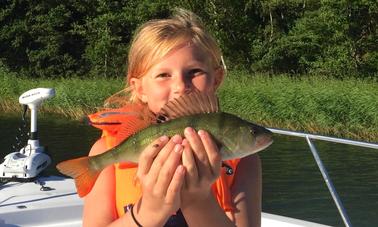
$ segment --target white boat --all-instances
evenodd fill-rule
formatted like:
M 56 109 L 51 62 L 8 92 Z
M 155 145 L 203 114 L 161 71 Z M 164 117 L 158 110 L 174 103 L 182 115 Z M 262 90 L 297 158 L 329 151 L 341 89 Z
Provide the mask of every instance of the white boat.
M 82 226 L 82 211 L 83 201 L 77 195 L 73 180 L 64 177 L 50 176 L 52 177 L 39 178 L 37 182 L 22 183 L 16 182 L 10 182 L 0 186 L 0 227 L 30 226 L 51 227 L 77 227 Z M 262 213 L 262 227 L 296 227 L 305 226 L 320 227 L 324 225 L 287 217 L 265 213 Z

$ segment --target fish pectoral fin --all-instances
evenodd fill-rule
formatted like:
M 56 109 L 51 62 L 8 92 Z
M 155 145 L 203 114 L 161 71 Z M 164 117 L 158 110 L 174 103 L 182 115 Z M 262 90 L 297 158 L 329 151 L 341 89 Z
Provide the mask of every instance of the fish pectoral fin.
M 137 132 L 147 127 L 152 123 L 150 122 L 152 121 L 139 118 L 132 118 L 134 119 L 130 119 L 126 124 L 122 124 L 119 128 L 120 128 L 118 132 L 115 137 L 118 142 L 120 142 L 124 140 Z

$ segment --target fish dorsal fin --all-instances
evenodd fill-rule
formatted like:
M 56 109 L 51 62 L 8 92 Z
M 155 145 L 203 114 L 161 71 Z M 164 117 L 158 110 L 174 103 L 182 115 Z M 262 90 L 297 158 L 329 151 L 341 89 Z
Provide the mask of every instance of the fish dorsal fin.
M 198 91 L 183 95 L 167 103 L 160 111 L 157 115 L 157 122 L 159 123 L 178 118 L 191 115 L 203 113 L 214 113 L 219 111 L 219 106 L 218 99 L 215 94 L 206 93 L 202 92 L 196 92 Z

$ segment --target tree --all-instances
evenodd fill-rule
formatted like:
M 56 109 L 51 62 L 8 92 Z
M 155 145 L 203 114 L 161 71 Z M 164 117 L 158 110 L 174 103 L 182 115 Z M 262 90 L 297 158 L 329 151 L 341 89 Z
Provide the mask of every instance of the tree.
M 79 5 L 74 1 L 41 1 L 37 2 L 19 0 L 21 1 L 10 1 L 3 5 L 1 10 L 1 29 L 0 33 L 1 57 L 2 61 L 11 69 L 20 72 L 24 75 L 37 76 L 67 76 L 80 73 L 82 70 L 83 60 L 81 56 L 83 49 L 82 37 L 72 33 L 73 22 L 77 23 L 83 19 L 84 12 L 79 10 L 87 9 L 88 6 Z
M 133 33 L 139 25 L 153 18 L 166 18 L 176 6 L 188 9 L 199 15 L 207 27 L 219 42 L 229 68 L 242 68 L 257 72 L 302 74 L 309 73 L 340 77 L 356 75 L 378 76 L 378 39 L 377 35 L 378 3 L 372 0 L 321 0 L 208 0 L 204 1 L 194 0 L 145 0 L 135 1 L 85 0 L 81 1 L 69 0 L 65 1 L 49 0 L 36 1 L 16 0 L 8 0 L 0 5 L 0 64 L 21 75 L 53 77 L 79 75 L 123 76 L 126 68 L 126 57 Z

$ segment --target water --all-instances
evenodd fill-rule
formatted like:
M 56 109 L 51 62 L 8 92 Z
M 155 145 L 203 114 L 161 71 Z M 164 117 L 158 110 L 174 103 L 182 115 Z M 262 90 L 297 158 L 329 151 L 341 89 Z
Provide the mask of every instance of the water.
M 263 211 L 270 213 L 282 215 L 335 226 L 343 226 L 343 223 L 307 145 L 303 138 L 290 138 L 283 136 L 275 136 L 275 141 L 271 147 L 260 153 L 263 166 Z M 358 226 L 378 226 L 378 217 L 375 213 L 378 209 L 378 150 L 356 147 L 325 142 L 316 142 L 315 144 L 333 182 L 353 225 Z M 38 118 L 38 127 L 41 145 L 48 147 L 48 153 L 53 159 L 52 165 L 46 170 L 45 174 L 60 175 L 55 168 L 56 163 L 71 158 L 82 156 L 87 154 L 91 146 L 100 135 L 100 131 L 79 122 L 53 115 L 42 115 Z M 0 158 L 10 152 L 21 121 L 20 116 L 0 115 Z

